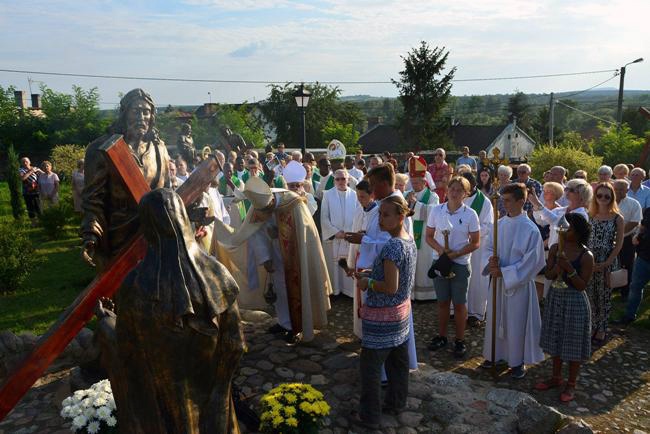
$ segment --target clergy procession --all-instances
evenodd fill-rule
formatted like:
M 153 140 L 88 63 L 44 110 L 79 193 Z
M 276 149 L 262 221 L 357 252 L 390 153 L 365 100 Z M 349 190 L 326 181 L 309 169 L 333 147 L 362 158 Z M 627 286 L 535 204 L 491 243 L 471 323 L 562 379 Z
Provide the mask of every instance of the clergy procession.
M 409 152 L 402 162 L 390 155 L 346 155 L 345 145 L 334 138 L 323 155 L 286 153 L 283 143 L 260 158 L 253 148 L 216 155 L 222 168 L 203 201 L 213 221 L 208 226 L 195 223 L 197 239 L 211 233 L 212 241 L 203 244 L 230 268 L 240 283 L 239 307 L 260 308 L 271 302 L 275 308 L 276 323 L 267 332 L 283 337 L 291 345 L 307 344 L 327 323 L 331 299 L 352 298 L 352 331 L 361 343 L 360 373 L 361 397 L 358 411 L 352 411 L 351 422 L 370 429 L 378 429 L 381 414 L 401 411 L 406 405 L 409 371 L 418 370 L 412 303 L 429 303 L 427 312 L 438 317 L 438 329 L 427 347 L 433 356 L 448 347 L 459 360 L 466 355 L 465 328 L 484 328 L 481 369 L 520 379 L 547 355 L 553 359 L 553 370 L 534 384 L 535 391 L 558 390 L 557 399 L 564 404 L 574 400 L 581 365 L 589 360 L 593 351 L 607 342 L 612 290 L 620 290 L 628 300 L 627 315 L 614 321 L 620 324 L 633 322 L 645 282 L 630 267 L 620 268 L 618 257 L 622 255 L 624 229 L 632 240 L 627 251 L 639 250 L 638 264 L 644 267 L 648 202 L 641 206 L 634 195 L 642 195 L 647 186 L 633 186 L 626 175 L 590 185 L 577 174 L 569 180 L 563 166 L 551 167 L 543 185 L 530 177 L 531 167 L 524 163 L 512 167 L 495 152 L 492 157 L 472 158 L 467 147 L 455 165 L 447 163 L 444 149 L 435 149 L 433 162 Z M 569 364 L 568 377 L 563 376 L 562 362 Z M 387 387 L 383 405 L 380 386 Z M 639 167 L 630 172 L 645 177 Z

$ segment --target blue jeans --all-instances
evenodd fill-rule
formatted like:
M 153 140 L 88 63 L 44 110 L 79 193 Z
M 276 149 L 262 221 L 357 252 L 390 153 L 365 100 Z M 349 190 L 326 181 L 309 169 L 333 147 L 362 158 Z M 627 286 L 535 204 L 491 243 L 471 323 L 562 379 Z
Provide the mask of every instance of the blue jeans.
M 650 262 L 647 261 L 637 256 L 634 265 L 631 282 L 630 281 L 628 300 L 626 307 L 625 319 L 634 320 L 643 297 L 644 286 L 650 281 Z

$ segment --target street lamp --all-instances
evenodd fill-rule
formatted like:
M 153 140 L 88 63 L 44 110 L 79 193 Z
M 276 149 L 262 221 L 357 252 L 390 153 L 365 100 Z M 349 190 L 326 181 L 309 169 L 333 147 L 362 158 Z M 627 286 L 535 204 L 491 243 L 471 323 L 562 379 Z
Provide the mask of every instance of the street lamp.
M 620 70 L 620 79 L 618 99 L 617 118 L 617 129 L 620 130 L 622 122 L 622 106 L 623 102 L 624 82 L 625 75 L 626 71 L 626 67 L 631 64 L 643 62 L 644 58 L 639 58 L 635 60 L 624 65 Z
M 305 110 L 308 105 L 311 92 L 304 88 L 304 84 L 303 82 L 294 94 L 297 106 L 301 109 L 302 119 L 302 145 L 301 143 L 302 154 L 305 155 L 306 153 L 306 131 L 305 114 Z

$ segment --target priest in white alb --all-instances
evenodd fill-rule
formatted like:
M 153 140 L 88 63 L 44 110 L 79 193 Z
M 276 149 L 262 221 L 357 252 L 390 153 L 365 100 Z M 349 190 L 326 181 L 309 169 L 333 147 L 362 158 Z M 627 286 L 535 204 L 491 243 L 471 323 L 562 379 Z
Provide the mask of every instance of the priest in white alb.
M 527 194 L 525 184 L 514 183 L 504 186 L 501 193 L 507 215 L 498 220 L 498 243 L 496 256 L 493 252 L 490 241 L 489 259 L 483 273 L 497 280 L 496 317 L 492 311 L 492 294 L 488 296 L 487 317 L 483 353 L 485 360 L 482 367 L 491 367 L 493 362 L 505 360 L 510 368 L 510 375 L 514 378 L 522 378 L 526 375 L 525 365 L 535 364 L 544 360 L 544 356 L 539 344 L 541 333 L 541 319 L 537 294 L 535 287 L 535 277 L 545 265 L 543 242 L 539 230 L 523 210 Z M 492 321 L 496 321 L 496 349 L 494 359 L 492 353 Z
M 354 281 L 347 276 L 343 268 L 338 265 L 339 260 L 343 258 L 347 261 L 349 250 L 349 244 L 345 239 L 346 232 L 352 232 L 354 216 L 359 205 L 355 191 L 348 187 L 348 172 L 344 169 L 339 169 L 333 173 L 335 187 L 324 192 L 321 205 L 321 232 L 325 257 L 334 295 L 342 293 L 350 297 L 354 296 Z
M 417 248 L 417 259 L 415 280 L 414 287 L 412 291 L 412 299 L 419 300 L 435 300 L 436 296 L 433 281 L 428 275 L 428 271 L 431 266 L 433 259 L 433 249 L 423 238 L 427 220 L 432 207 L 439 204 L 439 196 L 429 188 L 426 182 L 427 166 L 426 160 L 420 156 L 414 156 L 409 161 L 409 170 L 408 172 L 412 189 L 405 194 L 409 207 L 414 210 L 413 221 L 413 232 L 414 238 Z
M 468 311 L 468 325 L 472 327 L 477 326 L 479 322 L 484 321 L 487 303 L 489 284 L 489 276 L 482 275 L 482 271 L 486 264 L 488 259 L 488 249 L 491 245 L 492 228 L 494 220 L 493 209 L 490 199 L 483 194 L 480 190 L 476 188 L 476 179 L 471 172 L 467 172 L 462 175 L 470 182 L 471 190 L 471 194 L 462 202 L 467 206 L 473 209 L 477 214 L 479 218 L 480 228 L 480 247 L 471 254 L 470 265 L 472 271 L 469 284 L 468 291 L 467 307 Z

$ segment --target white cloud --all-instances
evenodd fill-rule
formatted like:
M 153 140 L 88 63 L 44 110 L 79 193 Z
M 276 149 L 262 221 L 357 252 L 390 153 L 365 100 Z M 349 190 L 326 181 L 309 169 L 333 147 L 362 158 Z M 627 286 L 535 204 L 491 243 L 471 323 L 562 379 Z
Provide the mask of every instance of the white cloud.
M 628 78 L 629 87 L 650 88 L 650 31 L 644 22 L 650 14 L 648 0 L 578 1 L 461 0 L 449 1 L 327 0 L 304 2 L 289 0 L 186 0 L 182 8 L 146 8 L 139 2 L 129 5 L 92 0 L 72 6 L 68 3 L 40 1 L 27 5 L 22 2 L 0 4 L 0 54 L 6 67 L 29 69 L 149 76 L 262 80 L 386 80 L 397 77 L 402 65 L 400 57 L 423 40 L 450 50 L 449 65 L 458 66 L 457 77 L 507 76 L 614 68 L 640 56 L 649 58 L 646 64 L 635 65 Z M 264 86 L 230 85 L 168 84 L 146 82 L 163 95 L 164 102 L 197 103 L 211 88 L 213 97 L 233 101 L 260 99 L 268 93 Z M 545 91 L 586 88 L 606 77 L 584 77 L 512 82 L 456 83 L 454 93 L 510 92 L 517 87 L 525 91 Z M 394 86 L 388 85 L 343 85 L 345 93 L 395 94 Z M 118 81 L 95 81 L 103 92 L 113 95 L 132 84 Z M 6 84 L 17 77 L 0 74 L 0 84 Z M 77 81 L 69 78 L 67 86 Z

